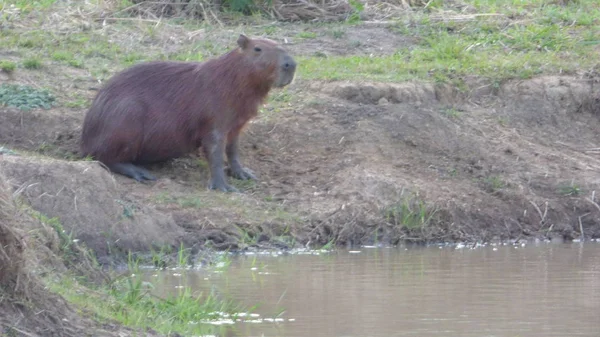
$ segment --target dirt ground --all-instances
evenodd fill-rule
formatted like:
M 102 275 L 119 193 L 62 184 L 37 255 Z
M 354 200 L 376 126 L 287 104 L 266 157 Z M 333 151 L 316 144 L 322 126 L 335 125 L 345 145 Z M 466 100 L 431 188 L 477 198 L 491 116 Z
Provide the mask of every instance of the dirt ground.
M 39 279 L 41 275 L 50 271 L 61 273 L 67 269 L 59 257 L 56 233 L 26 214 L 13 197 L 12 190 L 4 177 L 0 175 L 0 336 L 136 336 L 142 334 L 146 336 L 159 336 L 155 332 L 144 329 L 134 331 L 109 321 L 99 324 L 91 318 L 84 315 L 59 296 L 50 292 Z
M 203 157 L 195 154 L 150 168 L 159 178 L 155 183 L 143 184 L 108 172 L 97 163 L 77 160 L 79 136 L 85 108 L 58 108 L 25 112 L 5 107 L 0 108 L 0 144 L 19 153 L 0 153 L 0 172 L 15 190 L 36 210 L 50 218 L 57 217 L 68 232 L 94 250 L 100 263 L 110 263 L 129 250 L 142 252 L 183 243 L 194 251 L 208 247 L 237 250 L 252 247 L 287 247 L 310 244 L 396 244 L 404 240 L 423 242 L 484 241 L 535 238 L 600 238 L 600 208 L 594 194 L 599 187 L 600 151 L 599 125 L 600 92 L 596 77 L 546 77 L 492 84 L 467 78 L 460 90 L 450 85 L 423 83 L 313 82 L 300 77 L 290 88 L 273 92 L 273 99 L 249 127 L 242 141 L 242 160 L 260 176 L 257 183 L 234 182 L 245 193 L 227 194 L 207 190 L 208 170 Z M 12 77 L 0 75 L 0 82 L 52 84 L 60 94 L 72 89 L 91 101 L 99 82 L 85 71 L 57 66 L 35 71 L 24 70 Z M 393 44 L 411 42 L 390 39 L 386 28 L 353 28 L 345 33 L 366 41 L 363 52 L 393 50 Z M 297 54 L 346 53 L 349 47 L 324 38 L 297 40 L 289 48 Z M 415 224 L 421 213 L 427 219 Z

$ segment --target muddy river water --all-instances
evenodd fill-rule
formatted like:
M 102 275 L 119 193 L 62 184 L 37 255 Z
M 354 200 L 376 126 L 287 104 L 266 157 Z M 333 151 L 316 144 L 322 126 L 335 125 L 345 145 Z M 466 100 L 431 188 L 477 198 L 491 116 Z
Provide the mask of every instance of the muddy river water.
M 271 256 L 258 254 L 235 257 L 225 272 L 191 271 L 153 271 L 147 275 L 159 293 L 175 291 L 183 285 L 191 286 L 194 290 L 208 292 L 212 289 L 221 296 L 233 299 L 248 307 L 257 305 L 243 322 L 234 320 L 219 327 L 229 336 L 338 336 L 342 337 L 359 336 L 478 336 L 520 337 L 579 336 L 600 337 L 600 242 L 584 243 L 566 243 L 514 244 L 477 247 L 446 246 L 399 248 L 361 248 L 323 253 L 309 253 Z

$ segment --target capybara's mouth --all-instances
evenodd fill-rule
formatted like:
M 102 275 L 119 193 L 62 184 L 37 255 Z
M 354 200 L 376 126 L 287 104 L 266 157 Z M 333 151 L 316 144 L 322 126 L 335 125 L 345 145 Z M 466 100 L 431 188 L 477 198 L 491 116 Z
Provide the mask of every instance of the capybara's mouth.
M 284 87 L 292 83 L 295 77 L 295 70 L 288 70 L 284 71 L 281 71 L 280 74 L 278 81 L 273 85 L 276 87 L 280 87 L 278 88 Z

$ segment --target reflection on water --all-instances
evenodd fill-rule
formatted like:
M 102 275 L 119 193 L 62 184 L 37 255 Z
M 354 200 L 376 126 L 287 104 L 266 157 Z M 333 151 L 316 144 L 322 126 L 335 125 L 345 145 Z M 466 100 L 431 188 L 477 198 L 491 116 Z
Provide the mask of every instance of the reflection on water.
M 173 291 L 182 283 L 207 293 L 213 287 L 225 297 L 240 301 L 247 307 L 260 304 L 254 312 L 265 318 L 280 318 L 261 323 L 237 323 L 230 326 L 230 336 L 422 336 L 508 336 L 512 337 L 551 336 L 600 336 L 600 243 L 579 243 L 468 248 L 437 247 L 373 249 L 363 248 L 358 251 L 342 251 L 316 255 L 261 256 L 251 255 L 235 258 L 226 273 L 190 272 L 178 276 L 172 271 L 151 272 L 154 284 L 161 286 L 160 292 Z

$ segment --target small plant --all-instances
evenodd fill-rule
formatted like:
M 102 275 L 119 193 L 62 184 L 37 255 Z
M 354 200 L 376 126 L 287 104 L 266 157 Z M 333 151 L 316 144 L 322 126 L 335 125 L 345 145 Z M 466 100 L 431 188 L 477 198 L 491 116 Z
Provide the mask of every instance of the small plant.
M 36 89 L 27 85 L 5 84 L 0 84 L 0 104 L 15 107 L 26 111 L 38 108 L 50 109 L 55 102 L 55 98 L 48 90 L 42 89 Z
M 361 18 L 360 17 L 361 14 L 364 10 L 364 4 L 356 0 L 349 0 L 349 5 L 352 7 L 353 11 L 349 16 L 347 19 L 347 22 L 353 24 L 351 23 L 355 23 L 360 22 Z
M 565 186 L 561 186 L 559 189 L 560 194 L 564 196 L 577 196 L 581 194 L 581 188 L 576 184 L 572 183 L 570 184 Z
M 336 30 L 333 30 L 332 34 L 335 39 L 340 39 L 345 35 L 345 31 L 338 29 L 334 29 Z
M 314 32 L 300 32 L 298 35 L 298 37 L 308 39 L 312 39 L 317 37 L 317 34 Z
M 52 54 L 52 59 L 58 61 L 65 61 L 73 59 L 74 57 L 72 53 L 67 51 L 64 51 L 60 50 L 62 51 L 57 51 Z
M 462 113 L 460 110 L 453 108 L 449 108 L 445 110 L 444 111 L 444 115 L 452 119 L 456 119 L 461 117 Z
M 84 108 L 86 107 L 88 103 L 87 99 L 80 97 L 79 98 L 69 101 L 65 103 L 65 106 L 71 108 Z
M 435 207 L 428 206 L 425 202 L 415 197 L 404 197 L 403 200 L 389 207 L 385 211 L 385 216 L 387 221 L 397 226 L 401 226 L 410 229 L 422 228 L 426 226 L 430 223 L 437 211 Z
M 76 252 L 73 245 L 74 245 L 73 233 L 65 230 L 59 218 L 56 217 L 50 218 L 43 214 L 36 211 L 30 210 L 32 217 L 49 226 L 55 230 L 58 236 L 60 242 L 59 249 L 62 254 L 67 261 L 73 261 L 76 257 Z
M 184 248 L 183 243 L 181 243 L 178 252 L 178 267 L 183 268 L 190 263 L 190 254 L 185 251 L 188 250 Z
M 0 154 L 15 155 L 17 155 L 18 154 L 14 151 L 3 146 L 0 146 Z
M 506 187 L 506 183 L 499 176 L 495 175 L 491 176 L 489 176 L 483 179 L 483 182 L 485 190 L 489 192 L 493 193 L 505 187 Z
M 3 60 L 1 61 L 0 62 L 0 69 L 3 71 L 7 73 L 12 73 L 16 68 L 16 63 L 11 61 Z
M 28 58 L 23 61 L 23 66 L 27 69 L 39 69 L 42 67 L 42 63 L 40 59 L 36 58 Z

